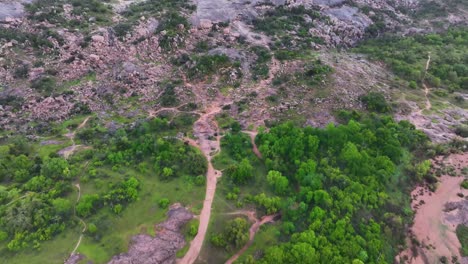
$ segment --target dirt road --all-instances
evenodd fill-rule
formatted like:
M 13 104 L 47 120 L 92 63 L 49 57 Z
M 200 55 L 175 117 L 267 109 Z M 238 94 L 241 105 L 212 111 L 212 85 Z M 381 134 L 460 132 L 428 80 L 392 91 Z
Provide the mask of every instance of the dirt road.
M 211 214 L 211 209 L 216 189 L 217 182 L 217 178 L 222 176 L 221 172 L 214 169 L 211 161 L 213 156 L 220 151 L 220 136 L 218 126 L 215 119 L 215 115 L 221 111 L 221 106 L 216 104 L 206 109 L 205 113 L 202 113 L 200 117 L 194 124 L 194 134 L 197 138 L 197 141 L 190 139 L 185 139 L 189 144 L 200 149 L 208 161 L 208 167 L 206 177 L 207 183 L 205 197 L 199 219 L 199 224 L 198 233 L 192 241 L 189 249 L 185 255 L 178 263 L 189 264 L 194 263 L 200 253 L 206 234 L 208 227 Z

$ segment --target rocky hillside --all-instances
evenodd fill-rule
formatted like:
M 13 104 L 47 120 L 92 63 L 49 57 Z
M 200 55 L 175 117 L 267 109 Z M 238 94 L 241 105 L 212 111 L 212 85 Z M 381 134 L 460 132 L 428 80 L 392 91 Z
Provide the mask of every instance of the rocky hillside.
M 220 95 L 234 102 L 228 112 L 245 126 L 269 123 L 287 116 L 299 114 L 300 122 L 323 125 L 334 120 L 333 112 L 340 109 L 359 109 L 363 107 L 360 96 L 374 89 L 390 98 L 397 81 L 391 72 L 379 62 L 366 60 L 345 50 L 358 44 L 361 40 L 378 37 L 390 33 L 404 36 L 432 32 L 439 32 L 453 26 L 467 26 L 467 4 L 463 1 L 428 1 L 311 0 L 225 1 L 201 0 L 190 2 L 181 0 L 147 1 L 111 1 L 39 0 L 31 3 L 27 1 L 1 1 L 0 6 L 0 51 L 2 55 L 0 62 L 0 126 L 6 130 L 19 130 L 27 133 L 46 132 L 48 123 L 64 120 L 74 115 L 94 112 L 104 119 L 122 115 L 130 119 L 151 115 L 164 107 L 173 107 L 191 103 L 194 107 L 201 106 Z

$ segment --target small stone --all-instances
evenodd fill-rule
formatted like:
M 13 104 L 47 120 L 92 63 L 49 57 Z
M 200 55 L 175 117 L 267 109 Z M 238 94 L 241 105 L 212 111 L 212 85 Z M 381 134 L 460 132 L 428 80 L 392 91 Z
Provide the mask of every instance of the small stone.
M 203 29 L 210 29 L 212 28 L 212 24 L 211 20 L 207 19 L 201 19 L 200 22 L 200 27 Z
M 102 36 L 100 35 L 94 35 L 90 38 L 92 38 L 93 42 L 99 43 L 103 43 L 105 40 L 106 39 Z

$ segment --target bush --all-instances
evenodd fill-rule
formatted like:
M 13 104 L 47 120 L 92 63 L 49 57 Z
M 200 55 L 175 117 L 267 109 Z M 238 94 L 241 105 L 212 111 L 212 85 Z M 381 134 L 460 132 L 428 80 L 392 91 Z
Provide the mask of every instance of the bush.
M 14 73 L 14 77 L 18 79 L 23 79 L 28 77 L 29 73 L 29 65 L 25 64 L 22 64 L 15 68 Z
M 462 256 L 468 256 L 468 227 L 461 224 L 459 224 L 456 229 L 456 233 L 458 238 L 460 242 L 462 247 L 460 252 Z
M 460 136 L 465 138 L 468 137 L 468 126 L 464 125 L 459 125 L 461 126 L 457 126 L 455 130 L 455 133 Z
M 366 106 L 366 107 L 369 111 L 381 113 L 387 113 L 391 111 L 391 107 L 387 102 L 383 94 L 378 92 L 371 92 L 364 96 L 361 96 L 360 99 Z
M 55 79 L 49 76 L 45 76 L 33 81 L 31 85 L 31 88 L 35 89 L 35 90 L 44 95 L 51 95 L 51 94 L 56 88 L 56 83 Z
M 122 39 L 130 30 L 131 32 L 132 26 L 132 25 L 128 23 L 120 23 L 116 25 L 113 28 L 116 35 L 118 37 Z
M 461 182 L 461 187 L 465 189 L 468 189 L 468 180 L 464 179 L 466 180 L 463 180 L 462 184 Z
M 163 209 L 167 209 L 170 203 L 170 200 L 167 198 L 163 198 L 161 199 L 160 199 L 158 203 L 159 207 Z

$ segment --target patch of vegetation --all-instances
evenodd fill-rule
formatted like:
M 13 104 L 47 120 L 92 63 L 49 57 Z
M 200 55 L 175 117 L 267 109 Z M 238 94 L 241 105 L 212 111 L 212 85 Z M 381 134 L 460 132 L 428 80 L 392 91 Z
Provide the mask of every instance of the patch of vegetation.
M 468 256 L 468 227 L 461 224 L 457 226 L 456 231 L 457 236 L 460 242 L 462 247 L 460 250 L 461 255 L 464 257 Z
M 188 11 L 193 11 L 197 7 L 184 0 L 149 0 L 140 2 L 131 4 L 126 10 L 122 12 L 123 16 L 131 20 L 138 20 L 141 16 L 150 17 L 154 17 L 159 18 L 164 16 L 166 12 L 178 13 L 183 10 Z
M 443 34 L 436 34 L 418 35 L 410 37 L 400 37 L 388 35 L 380 38 L 364 41 L 355 51 L 368 54 L 375 59 L 382 60 L 387 63 L 398 76 L 409 81 L 420 82 L 424 75 L 426 63 L 429 55 L 431 56 L 431 60 L 425 80 L 435 87 L 443 87 L 451 91 L 468 89 L 468 68 L 466 59 L 468 55 L 467 49 L 465 48 L 468 44 L 468 31 L 461 28 L 459 29 L 452 29 Z
M 455 128 L 455 133 L 460 136 L 465 138 L 468 137 L 468 126 L 466 125 L 460 125 Z
M 405 226 L 411 222 L 412 214 L 409 206 L 411 185 L 422 180 L 426 175 L 427 161 L 413 160 L 410 152 L 424 153 L 428 137 L 405 121 L 396 123 L 391 117 L 374 115 L 354 115 L 350 113 L 344 125 L 330 125 L 323 129 L 309 127 L 301 128 L 290 123 L 275 125 L 266 132 L 261 130 L 255 140 L 263 157 L 259 165 L 251 165 L 257 164 L 243 141 L 231 141 L 230 145 L 224 143 L 222 153 L 216 159 L 216 166 L 223 165 L 225 176 L 221 185 L 226 184 L 225 202 L 233 208 L 253 204 L 261 214 L 281 213 L 281 222 L 277 224 L 274 241 L 279 242 L 256 247 L 257 252 L 252 260 L 256 263 L 302 263 L 306 259 L 314 263 L 371 263 L 379 261 L 391 262 L 405 240 Z M 212 245 L 225 248 L 233 245 L 223 234 L 223 230 L 218 227 L 211 238 Z M 265 168 L 258 177 L 256 168 Z M 264 185 L 257 185 L 260 180 Z
M 260 17 L 253 21 L 255 29 L 263 32 L 268 35 L 273 37 L 274 42 L 271 45 L 272 50 L 276 50 L 275 55 L 278 59 L 282 60 L 293 58 L 298 55 L 292 55 L 299 53 L 303 50 L 306 50 L 311 48 L 312 43 L 323 43 L 323 40 L 309 33 L 309 29 L 314 26 L 313 21 L 317 19 L 327 19 L 321 16 L 320 13 L 312 9 L 308 9 L 303 6 L 288 7 L 280 6 L 272 10 L 266 12 L 264 16 Z
M 461 182 L 461 187 L 465 189 L 468 189 L 468 180 L 464 179 L 466 180 L 463 180 L 462 184 Z
M 208 55 L 196 56 L 192 57 L 192 59 L 194 66 L 187 68 L 187 76 L 191 79 L 202 79 L 210 76 L 216 74 L 221 74 L 227 78 L 226 74 L 228 74 L 229 70 L 233 70 L 238 74 L 240 74 L 240 62 L 232 62 L 228 56 L 223 54 L 221 55 Z
M 27 17 L 33 21 L 40 22 L 46 21 L 50 23 L 58 25 L 62 27 L 72 28 L 89 29 L 92 24 L 106 25 L 111 22 L 111 16 L 113 12 L 111 6 L 107 3 L 110 3 L 110 0 L 98 1 L 100 0 L 62 0 L 58 1 L 52 0 L 38 0 L 31 3 L 24 5 L 29 14 Z M 65 16 L 64 4 L 71 4 L 72 8 L 71 15 L 79 18 L 68 20 Z
M 271 60 L 272 57 L 269 50 L 267 48 L 260 46 L 255 46 L 251 48 L 251 51 L 254 52 L 257 57 L 255 63 L 253 63 L 251 71 L 252 71 L 252 76 L 254 80 L 263 79 L 269 78 L 268 77 L 269 73 L 269 69 L 268 64 Z
M 331 67 L 325 64 L 320 60 L 315 60 L 304 65 L 304 71 L 300 73 L 299 72 L 296 76 L 299 81 L 304 83 L 309 86 L 314 86 L 320 84 L 320 82 L 326 78 L 328 74 L 330 74 L 333 70 Z
M 364 95 L 360 97 L 360 99 L 365 105 L 368 110 L 372 112 L 383 113 L 387 113 L 391 111 L 392 110 L 391 106 L 387 102 L 383 93 L 377 92 L 370 92 L 366 95 Z
M 31 87 L 40 93 L 47 96 L 51 95 L 56 89 L 56 79 L 50 76 L 44 76 L 37 79 L 32 82 Z
M 226 250 L 230 251 L 241 248 L 249 239 L 249 235 L 248 231 L 249 229 L 249 225 L 248 221 L 244 218 L 239 217 L 234 219 L 227 222 L 224 230 L 222 233 L 216 234 L 211 235 L 210 242 L 214 245 L 218 247 L 224 248 Z
M 76 214 L 93 224 L 84 240 L 83 252 L 94 261 L 99 263 L 107 261 L 111 255 L 121 252 L 125 247 L 129 232 L 135 232 L 143 222 L 128 220 L 135 219 L 134 215 L 150 215 L 143 221 L 154 223 L 155 219 L 147 212 L 136 212 L 140 207 L 128 206 L 135 203 L 148 211 L 152 204 L 167 205 L 168 201 L 194 202 L 193 197 L 188 200 L 177 194 L 179 189 L 185 193 L 189 193 L 196 188 L 203 188 L 198 182 L 198 176 L 205 173 L 207 165 L 203 155 L 197 150 L 170 136 L 175 134 L 168 122 L 160 119 L 139 122 L 134 126 L 110 132 L 96 124 L 92 127 L 80 130 L 77 136 L 82 142 L 91 146 L 94 150 L 85 150 L 74 155 L 68 160 L 58 157 L 55 151 L 43 151 L 47 146 L 37 146 L 26 139 L 20 137 L 9 140 L 0 146 L 0 201 L 3 205 L 0 209 L 0 249 L 3 259 L 22 258 L 23 250 L 34 248 L 39 256 L 46 254 L 40 251 L 42 244 L 48 245 L 51 240 L 74 229 L 77 223 L 74 218 L 73 205 L 76 200 L 72 183 L 80 180 L 82 196 L 76 207 Z M 114 227 L 123 230 L 123 234 L 115 234 Z M 165 218 L 162 210 L 158 215 L 158 219 Z M 92 246 L 96 252 L 87 251 L 87 246 Z M 87 126 L 93 125 L 91 120 Z M 198 189 L 197 193 L 204 193 Z M 115 219 L 116 214 L 121 217 Z M 100 253 L 103 257 L 97 257 Z
M 32 47 L 37 48 L 41 48 L 45 47 L 52 48 L 53 44 L 48 40 L 44 32 L 40 34 L 26 33 L 16 29 L 7 28 L 3 27 L 0 27 L 0 39 L 5 39 L 6 41 L 10 41 L 15 40 L 24 45 L 27 45 L 29 42 Z

